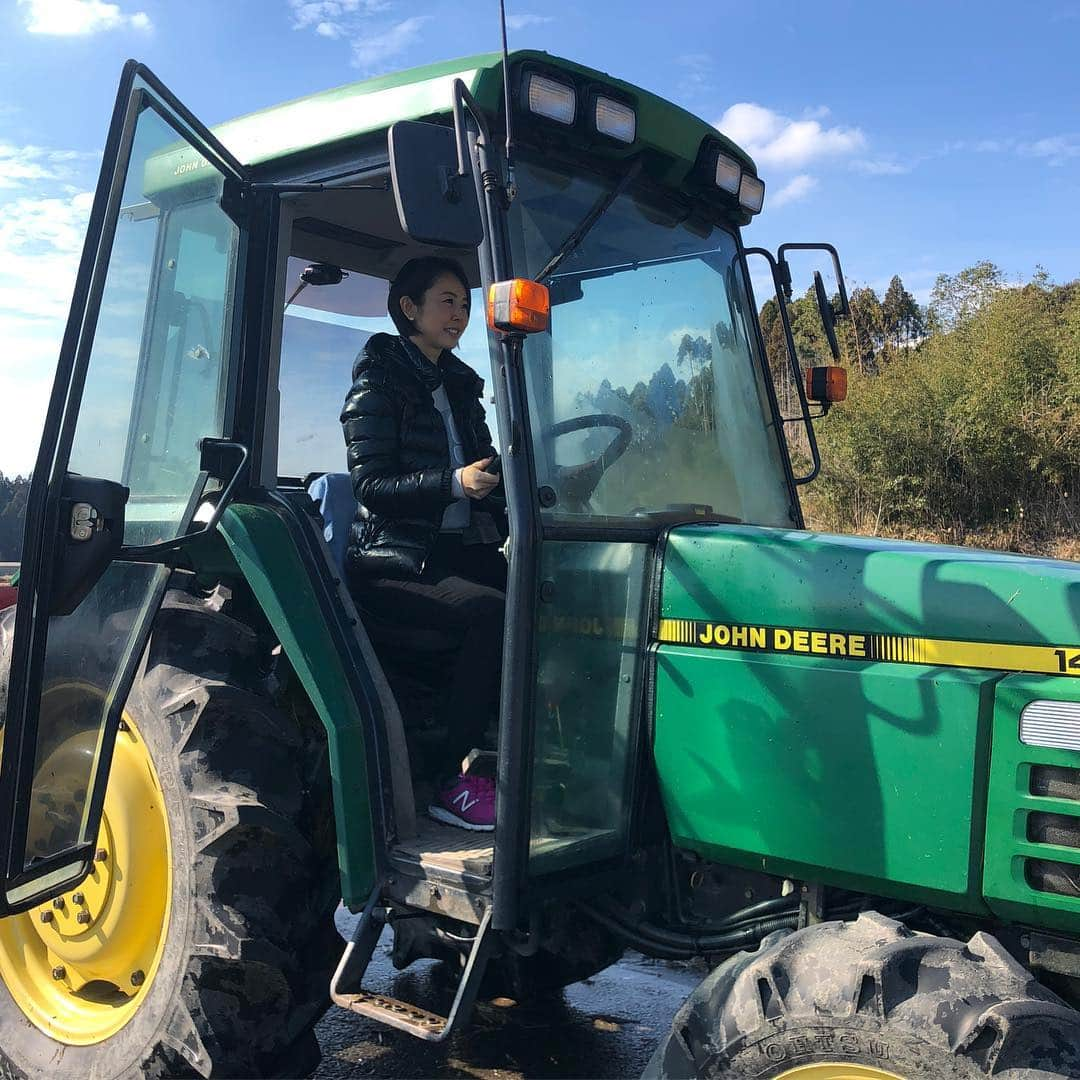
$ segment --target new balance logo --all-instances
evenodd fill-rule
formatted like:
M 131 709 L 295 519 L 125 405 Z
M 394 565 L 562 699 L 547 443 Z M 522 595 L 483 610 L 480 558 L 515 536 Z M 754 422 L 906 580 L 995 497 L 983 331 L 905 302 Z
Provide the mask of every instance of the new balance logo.
M 470 790 L 464 789 L 450 800 L 451 804 L 459 804 L 460 813 L 466 813 L 480 801 L 477 797 L 470 800 Z

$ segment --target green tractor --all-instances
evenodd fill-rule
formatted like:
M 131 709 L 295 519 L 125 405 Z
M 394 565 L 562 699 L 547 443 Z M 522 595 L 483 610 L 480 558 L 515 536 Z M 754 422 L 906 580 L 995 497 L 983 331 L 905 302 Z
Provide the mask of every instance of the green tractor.
M 435 1043 L 466 1025 L 476 996 L 543 994 L 603 969 L 629 948 L 663 959 L 705 958 L 713 969 L 681 1009 L 648 1068 L 649 1076 L 828 1080 L 1080 1077 L 1080 752 L 1080 566 L 985 552 L 806 532 L 797 489 L 817 471 L 812 417 L 841 395 L 837 367 L 801 370 L 786 328 L 799 408 L 783 416 L 763 347 L 748 262 L 761 259 L 779 295 L 791 291 L 790 251 L 816 246 L 836 273 L 838 299 L 816 286 L 827 331 L 847 307 L 839 263 L 828 244 L 747 249 L 739 232 L 761 209 L 765 190 L 749 157 L 709 125 L 638 87 L 538 51 L 460 60 L 329 91 L 207 130 L 141 65 L 123 73 L 30 496 L 18 600 L 1 618 L 0 1078 L 301 1075 L 318 1060 L 313 1026 L 330 1003 Z M 342 542 L 352 507 L 338 419 L 353 357 L 371 332 L 387 329 L 386 285 L 406 259 L 432 251 L 460 259 L 490 323 L 474 320 L 460 353 L 490 371 L 510 529 L 495 832 L 478 837 L 419 815 L 432 708 L 455 643 L 371 618 L 343 583 Z M 373 993 L 367 968 L 385 930 L 396 966 L 440 958 L 457 979 L 450 1009 Z M 344 954 L 332 917 L 340 902 L 360 916 Z M 787 426 L 805 431 L 806 461 L 788 454 Z

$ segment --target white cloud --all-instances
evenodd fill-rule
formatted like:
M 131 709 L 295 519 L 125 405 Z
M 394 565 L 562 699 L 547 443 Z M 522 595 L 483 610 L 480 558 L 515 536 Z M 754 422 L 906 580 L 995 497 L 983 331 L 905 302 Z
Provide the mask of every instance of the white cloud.
M 8 361 L 0 365 L 0 401 L 19 403 L 17 408 L 9 409 L 0 430 L 0 470 L 7 474 L 30 471 L 36 453 L 93 194 L 88 192 L 66 197 L 14 198 L 0 205 L 0 336 Z
M 798 174 L 776 192 L 767 195 L 767 201 L 770 206 L 777 208 L 803 199 L 819 185 L 817 179 L 807 174 Z
M 18 188 L 28 181 L 68 181 L 76 178 L 79 163 L 96 159 L 100 155 L 70 151 L 60 151 L 32 145 L 17 146 L 0 142 L 0 189 Z
M 145 12 L 139 11 L 129 15 L 122 12 L 118 4 L 97 0 L 19 0 L 19 6 L 25 10 L 25 27 L 29 32 L 50 35 L 81 36 L 128 26 L 141 31 L 152 30 L 151 20 Z
M 672 330 L 667 336 L 667 340 L 670 345 L 677 350 L 684 337 L 688 335 L 692 338 L 703 337 L 708 340 L 711 334 L 711 330 L 707 327 L 698 327 L 685 326 Z
M 293 13 L 293 29 L 314 28 L 316 33 L 325 37 L 336 38 L 346 35 L 351 24 L 355 19 L 387 10 L 390 6 L 388 0 L 289 0 L 289 5 Z
M 705 53 L 692 53 L 681 54 L 675 59 L 674 70 L 679 73 L 678 92 L 679 96 L 691 103 L 702 101 L 706 96 L 710 96 L 715 82 L 715 65 L 711 56 Z
M 420 34 L 423 28 L 430 20 L 432 16 L 412 16 L 393 25 L 380 33 L 365 33 L 352 43 L 353 65 L 366 71 L 371 69 L 406 49 Z
M 909 173 L 913 167 L 913 162 L 900 162 L 890 159 L 861 159 L 851 163 L 854 169 L 867 175 L 879 176 L 886 175 L 899 175 Z
M 1066 133 L 1023 142 L 1011 137 L 953 141 L 945 144 L 945 153 L 1014 153 L 1024 157 L 1040 159 L 1052 166 L 1059 166 L 1070 160 L 1080 157 L 1080 133 Z
M 371 17 L 390 10 L 391 0 L 288 0 L 293 16 L 293 29 L 310 30 L 323 38 L 348 41 L 351 45 L 353 66 L 367 72 L 382 70 L 388 60 L 405 50 L 419 35 L 423 27 L 433 17 L 425 15 L 412 16 L 391 24 L 379 26 Z
M 864 149 L 866 137 L 859 128 L 825 127 L 816 119 L 793 120 L 763 106 L 753 103 L 739 103 L 730 107 L 716 125 L 720 131 L 746 150 L 759 165 L 781 168 L 798 168 L 818 158 L 843 156 Z
M 525 29 L 532 26 L 537 26 L 550 23 L 554 21 L 554 17 L 542 15 L 524 13 L 520 14 L 508 15 L 506 19 L 506 23 L 509 30 L 518 31 Z
M 1060 166 L 1069 160 L 1080 157 L 1080 136 L 1073 134 L 1066 134 L 1039 139 L 1035 142 L 1020 144 L 1019 151 L 1022 155 L 1042 159 L 1052 166 Z

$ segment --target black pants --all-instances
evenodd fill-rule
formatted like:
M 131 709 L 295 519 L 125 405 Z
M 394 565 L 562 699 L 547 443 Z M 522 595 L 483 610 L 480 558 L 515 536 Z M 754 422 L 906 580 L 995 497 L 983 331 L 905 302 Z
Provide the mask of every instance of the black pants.
M 501 670 L 507 565 L 496 544 L 463 545 L 458 534 L 441 534 L 420 578 L 406 581 L 378 579 L 364 581 L 362 606 L 376 616 L 399 625 L 446 630 L 461 641 L 439 718 L 448 730 L 446 769 L 456 771 L 459 763 L 472 748 L 483 748 L 485 727 L 497 716 Z

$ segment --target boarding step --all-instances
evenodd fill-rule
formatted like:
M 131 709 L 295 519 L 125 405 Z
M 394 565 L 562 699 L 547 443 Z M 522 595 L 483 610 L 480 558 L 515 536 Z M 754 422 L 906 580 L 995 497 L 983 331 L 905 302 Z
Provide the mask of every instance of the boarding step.
M 340 1007 L 428 1042 L 443 1043 L 468 1019 L 490 954 L 493 934 L 490 930 L 490 909 L 486 910 L 478 928 L 448 1016 L 444 1017 L 418 1006 L 363 989 L 362 982 L 385 924 L 381 905 L 382 882 L 371 895 L 332 980 L 330 994 L 332 1001 Z

